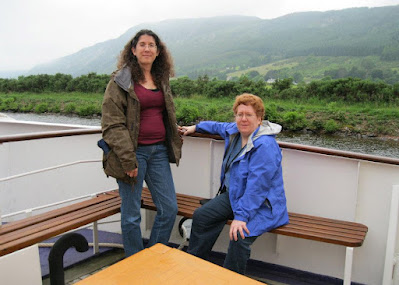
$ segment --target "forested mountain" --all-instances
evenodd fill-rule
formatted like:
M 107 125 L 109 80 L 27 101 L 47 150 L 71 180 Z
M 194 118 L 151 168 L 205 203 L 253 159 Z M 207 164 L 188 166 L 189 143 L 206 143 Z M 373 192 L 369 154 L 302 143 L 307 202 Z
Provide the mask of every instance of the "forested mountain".
M 59 59 L 47 64 L 34 67 L 28 74 L 45 73 L 49 74 L 62 73 L 77 76 L 91 72 L 95 72 L 99 74 L 109 74 L 115 69 L 117 56 L 125 44 L 139 29 L 149 28 L 157 32 L 166 43 L 174 58 L 177 76 L 187 75 L 193 78 L 206 74 L 213 77 L 226 78 L 230 73 L 297 57 L 309 57 L 327 56 L 331 59 L 335 57 L 368 57 L 388 62 L 399 61 L 399 5 L 395 6 L 372 8 L 354 8 L 336 11 L 296 13 L 270 20 L 263 20 L 255 17 L 233 16 L 191 19 L 168 20 L 156 23 L 143 24 L 133 27 L 118 38 L 106 41 L 84 49 L 74 54 Z

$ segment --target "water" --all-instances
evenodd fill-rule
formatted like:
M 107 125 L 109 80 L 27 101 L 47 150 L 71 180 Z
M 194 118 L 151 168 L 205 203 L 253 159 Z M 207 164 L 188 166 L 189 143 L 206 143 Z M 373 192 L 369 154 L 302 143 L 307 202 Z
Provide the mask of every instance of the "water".
M 97 126 L 101 126 L 101 120 L 99 117 L 93 118 L 86 118 L 75 116 L 68 116 L 52 114 L 44 114 L 24 113 L 2 113 L 14 119 L 22 121 L 31 121 L 51 123 L 58 123 L 67 124 L 80 125 Z
M 399 158 L 399 140 L 386 140 L 379 138 L 362 138 L 322 135 L 304 134 L 294 133 L 296 134 L 285 133 L 277 135 L 277 140 L 280 141 L 328 148 L 361 153 L 395 158 Z M 52 123 L 74 124 L 79 125 L 100 126 L 100 118 L 83 118 L 76 116 L 68 116 L 49 114 L 14 113 L 6 113 L 8 116 L 17 120 L 34 121 Z
M 399 140 L 375 138 L 363 138 L 349 137 L 326 135 L 300 134 L 288 134 L 284 133 L 278 135 L 277 140 L 280 141 L 301 144 L 322 147 L 333 149 L 341 150 L 386 157 L 399 158 Z

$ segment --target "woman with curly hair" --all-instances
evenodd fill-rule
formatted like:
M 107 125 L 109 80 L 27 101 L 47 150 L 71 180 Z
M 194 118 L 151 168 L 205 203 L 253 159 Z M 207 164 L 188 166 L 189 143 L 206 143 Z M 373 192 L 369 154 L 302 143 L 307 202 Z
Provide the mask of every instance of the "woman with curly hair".
M 102 108 L 102 127 L 104 158 L 104 170 L 107 175 L 116 178 L 119 188 L 119 194 L 122 200 L 121 209 L 121 224 L 123 241 L 126 257 L 143 249 L 143 244 L 140 226 L 141 218 L 140 212 L 143 181 L 147 184 L 157 209 L 157 213 L 150 237 L 148 247 L 158 243 L 168 244 L 177 212 L 177 206 L 175 190 L 170 166 L 170 162 L 178 164 L 181 154 L 182 141 L 177 129 L 175 110 L 169 82 L 169 77 L 173 76 L 173 65 L 171 57 L 165 45 L 155 33 L 150 30 L 141 30 L 127 43 L 122 51 L 117 66 L 118 70 L 114 72 L 105 92 Z

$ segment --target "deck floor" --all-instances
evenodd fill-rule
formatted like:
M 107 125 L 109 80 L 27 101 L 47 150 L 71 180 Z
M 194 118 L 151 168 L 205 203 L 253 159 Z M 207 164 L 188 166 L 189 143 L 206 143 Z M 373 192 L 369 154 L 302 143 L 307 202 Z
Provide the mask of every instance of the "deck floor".
M 93 257 L 89 259 L 69 267 L 64 271 L 65 275 L 65 284 L 68 285 L 74 284 L 95 273 L 102 270 L 124 258 L 124 251 L 121 249 L 114 249 L 109 251 Z M 43 280 L 43 285 L 50 285 L 50 277 L 46 276 Z
M 121 249 L 114 249 L 98 256 L 93 257 L 83 262 L 77 264 L 70 267 L 65 270 L 65 285 L 71 285 L 76 283 L 97 272 L 102 270 L 123 259 L 124 255 L 124 251 Z M 257 280 L 263 283 L 274 285 L 286 285 L 288 284 L 262 278 L 247 276 Z M 50 285 L 50 280 L 49 275 L 43 279 L 43 285 Z
M 263 263 L 259 261 L 249 260 L 247 268 L 247 276 L 263 283 L 274 285 L 329 285 L 342 284 L 342 280 L 338 279 L 300 271 L 276 265 Z M 77 260 L 75 255 L 75 264 L 67 266 L 65 264 L 71 264 L 72 261 L 67 259 L 72 255 L 64 255 L 65 277 L 65 284 L 68 285 L 74 284 L 95 273 L 125 258 L 123 249 L 117 248 L 108 249 L 107 251 L 102 250 L 100 254 L 90 256 L 83 260 Z M 215 264 L 222 266 L 225 256 L 223 253 L 213 252 L 210 257 L 210 261 Z M 48 275 L 43 274 L 43 285 L 50 285 L 50 279 Z M 169 246 L 177 248 L 179 246 L 175 244 L 170 244 Z M 44 270 L 42 264 L 42 271 Z M 144 244 L 147 242 L 145 239 Z M 90 238 L 86 238 L 90 241 Z M 78 253 L 80 256 L 82 253 Z M 92 248 L 89 249 L 91 252 Z

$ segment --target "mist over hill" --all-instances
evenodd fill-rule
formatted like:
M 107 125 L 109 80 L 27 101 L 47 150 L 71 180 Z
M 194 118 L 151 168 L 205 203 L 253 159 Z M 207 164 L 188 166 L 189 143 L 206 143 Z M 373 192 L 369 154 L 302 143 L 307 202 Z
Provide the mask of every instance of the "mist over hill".
M 110 74 L 116 67 L 116 60 L 121 50 L 129 39 L 140 29 L 147 28 L 154 30 L 167 45 L 173 55 L 177 77 L 187 75 L 193 78 L 206 74 L 222 78 L 232 72 L 260 66 L 295 57 L 319 56 L 338 57 L 377 57 L 388 62 L 399 60 L 399 5 L 395 6 L 372 8 L 354 8 L 336 11 L 296 13 L 270 20 L 264 20 L 256 17 L 238 16 L 230 16 L 206 18 L 166 20 L 161 22 L 140 24 L 131 28 L 119 37 L 85 48 L 74 54 L 60 58 L 49 63 L 36 66 L 26 74 L 51 74 L 62 73 L 78 76 L 92 72 L 100 74 Z

